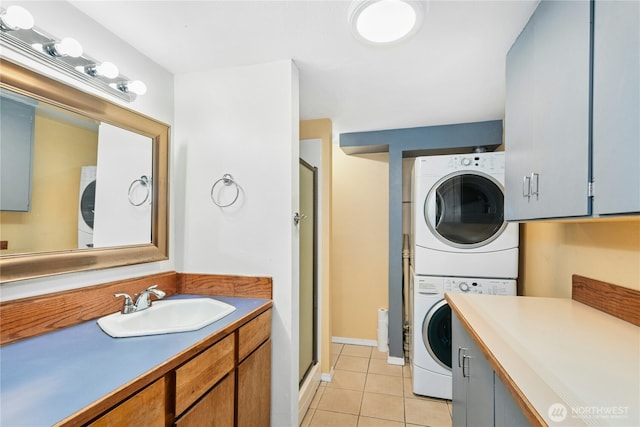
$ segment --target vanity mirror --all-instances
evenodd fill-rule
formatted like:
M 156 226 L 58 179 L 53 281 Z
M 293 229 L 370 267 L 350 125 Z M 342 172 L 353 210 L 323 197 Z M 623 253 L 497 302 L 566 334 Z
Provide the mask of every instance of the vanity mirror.
M 0 283 L 63 273 L 107 268 L 168 259 L 168 125 L 61 83 L 3 59 L 0 68 L 0 94 L 2 98 L 2 148 L 3 154 L 2 199 L 0 203 L 0 240 L 4 249 L 0 251 Z M 28 125 L 16 125 L 17 147 L 29 147 L 13 161 L 6 162 L 9 153 L 7 131 L 7 109 L 15 113 L 17 123 L 20 115 Z M 21 156 L 24 163 L 18 166 Z

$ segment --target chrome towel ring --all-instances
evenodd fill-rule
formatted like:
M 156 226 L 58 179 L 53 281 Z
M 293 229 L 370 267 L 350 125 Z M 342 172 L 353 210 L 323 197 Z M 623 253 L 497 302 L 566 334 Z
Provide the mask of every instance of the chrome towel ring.
M 151 186 L 152 182 L 151 178 L 146 176 L 147 175 L 143 175 L 138 179 L 134 180 L 130 185 L 128 192 L 128 197 L 130 204 L 137 207 L 142 205 L 149 200 L 150 203 L 151 193 Z M 143 186 L 146 190 L 143 200 L 139 202 L 135 202 L 133 199 L 134 189 L 139 186 Z
M 216 205 L 223 208 L 228 207 L 234 204 L 238 199 L 240 191 L 238 185 L 230 174 L 224 174 L 223 177 L 214 182 L 214 184 L 212 185 L 210 194 L 212 202 Z M 214 191 L 216 186 L 221 183 L 227 186 L 234 185 L 235 189 L 235 196 L 232 201 L 226 204 L 222 204 L 216 199 L 214 195 Z

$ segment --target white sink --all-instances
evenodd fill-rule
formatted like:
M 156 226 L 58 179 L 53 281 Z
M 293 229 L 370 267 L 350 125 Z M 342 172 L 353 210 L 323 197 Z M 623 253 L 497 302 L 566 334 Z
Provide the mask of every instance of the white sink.
M 116 313 L 102 317 L 97 322 L 102 330 L 112 337 L 130 337 L 163 334 L 198 330 L 232 313 L 237 308 L 226 303 L 210 298 L 195 298 L 193 299 L 182 299 L 162 301 L 154 301 L 151 307 L 141 311 L 128 314 Z

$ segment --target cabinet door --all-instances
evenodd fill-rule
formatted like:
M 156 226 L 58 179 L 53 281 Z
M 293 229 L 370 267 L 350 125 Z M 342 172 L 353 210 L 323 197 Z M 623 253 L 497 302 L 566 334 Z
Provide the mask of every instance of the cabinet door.
M 527 427 L 531 426 L 530 422 L 526 418 L 519 407 L 511 396 L 497 374 L 494 381 L 495 385 L 494 394 L 495 404 L 494 402 L 495 412 L 495 427 Z
M 534 26 L 530 22 L 523 30 L 507 54 L 506 63 L 505 134 L 506 147 L 505 152 L 505 219 L 510 220 L 515 220 L 533 217 L 538 204 L 532 204 L 531 195 L 531 171 L 539 169 L 539 151 L 535 150 L 533 138 L 534 93 L 531 89 L 532 82 L 535 81 L 534 70 Z
M 463 358 L 463 366 L 467 380 L 467 397 L 466 414 L 467 426 L 494 426 L 494 372 L 483 354 L 469 337 L 467 344 L 468 349 L 467 353 Z
M 640 169 L 638 165 L 640 154 L 640 4 L 636 1 L 596 1 L 594 7 L 593 126 L 593 150 L 594 214 L 608 214 L 640 212 Z
M 588 185 L 590 178 L 590 96 L 591 6 L 589 0 L 567 1 L 542 0 L 521 35 L 513 45 L 507 57 L 506 152 L 507 189 L 506 208 L 507 220 L 584 216 L 590 214 L 590 200 L 588 196 Z M 530 197 L 522 197 L 522 181 L 530 179 Z M 530 164 L 528 171 L 525 165 L 528 160 Z
M 187 411 L 175 424 L 176 427 L 232 427 L 234 424 L 234 388 L 235 376 L 232 372 L 210 391 L 205 394 L 203 398 Z
M 270 423 L 271 351 L 271 340 L 269 339 L 243 361 L 239 364 L 237 372 L 238 376 L 237 409 L 237 425 L 240 427 L 269 427 Z
M 493 426 L 494 420 L 493 384 L 494 378 L 493 370 L 480 350 L 461 324 L 457 315 L 452 315 L 452 343 L 453 407 L 452 421 L 454 426 Z
M 467 396 L 467 378 L 463 376 L 462 367 L 462 358 L 468 350 L 466 340 L 468 337 L 457 315 L 452 312 L 452 375 L 453 381 L 452 388 L 452 422 L 453 426 L 467 426 L 466 412 Z

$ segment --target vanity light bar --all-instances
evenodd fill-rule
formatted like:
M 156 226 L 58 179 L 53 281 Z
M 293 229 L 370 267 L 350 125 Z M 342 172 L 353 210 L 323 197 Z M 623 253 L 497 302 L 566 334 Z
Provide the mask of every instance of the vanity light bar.
M 146 85 L 138 80 L 132 80 L 121 74 L 115 64 L 96 60 L 83 52 L 80 43 L 71 38 L 59 39 L 33 26 L 33 17 L 29 22 L 30 13 L 25 9 L 18 6 L 11 6 L 7 9 L 0 9 L 0 46 L 26 56 L 42 64 L 102 91 L 128 102 L 134 101 L 138 95 L 143 95 L 146 91 Z M 15 15 L 20 19 L 17 25 Z M 17 11 L 11 8 L 20 8 Z

